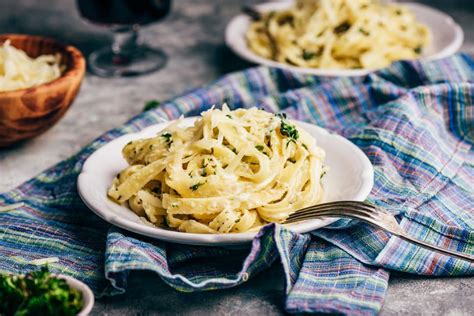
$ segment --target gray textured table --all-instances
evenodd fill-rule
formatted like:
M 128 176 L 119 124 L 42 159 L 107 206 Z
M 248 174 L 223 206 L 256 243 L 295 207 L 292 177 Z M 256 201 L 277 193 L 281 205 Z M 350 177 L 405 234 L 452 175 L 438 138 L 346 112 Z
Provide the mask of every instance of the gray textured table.
M 164 49 L 171 56 L 165 70 L 142 77 L 123 79 L 103 79 L 88 74 L 84 81 L 81 92 L 70 110 L 58 124 L 38 138 L 10 149 L 0 151 L 0 191 L 11 189 L 48 167 L 70 156 L 105 131 L 120 125 L 133 116 L 141 112 L 145 101 L 151 99 L 164 100 L 212 80 L 225 73 L 249 66 L 226 49 L 223 43 L 223 32 L 228 19 L 237 13 L 244 2 L 251 3 L 256 1 L 203 0 L 183 1 L 174 2 L 173 12 L 164 22 L 147 28 L 144 33 L 149 42 Z M 98 300 L 93 310 L 94 314 L 120 315 L 125 314 L 194 314 L 198 315 L 223 314 L 283 314 L 283 281 L 278 267 L 274 267 L 242 286 L 228 290 L 190 294 L 178 293 L 167 286 L 155 275 L 144 273 L 131 273 L 128 291 L 125 295 Z M 0 0 L 0 33 L 14 32 L 47 35 L 76 45 L 86 53 L 105 43 L 110 43 L 111 39 L 106 30 L 83 22 L 78 16 L 72 0 Z M 388 292 L 382 315 L 406 314 L 474 315 L 474 278 L 428 278 L 392 273 Z M 427 1 L 451 14 L 464 28 L 466 35 L 463 50 L 474 54 L 474 0 L 445 0 Z

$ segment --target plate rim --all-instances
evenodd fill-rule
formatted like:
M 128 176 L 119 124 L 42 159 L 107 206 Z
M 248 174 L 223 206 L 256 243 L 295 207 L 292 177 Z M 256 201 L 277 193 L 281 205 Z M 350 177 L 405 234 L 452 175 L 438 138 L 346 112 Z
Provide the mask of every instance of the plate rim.
M 240 23 L 248 23 L 249 17 L 244 14 L 238 14 L 231 18 L 226 26 L 225 33 L 225 44 L 238 56 L 247 61 L 255 64 L 269 67 L 278 68 L 303 74 L 320 76 L 335 77 L 354 77 L 366 75 L 381 69 L 338 69 L 318 68 L 298 67 L 281 63 L 259 56 L 250 50 L 247 45 L 241 47 L 234 38 L 235 33 L 234 30 L 238 27 Z M 451 16 L 440 10 L 424 4 L 413 2 L 405 2 L 401 4 L 408 7 L 415 11 L 420 10 L 425 10 L 443 16 L 447 23 L 452 25 L 455 35 L 449 44 L 441 50 L 431 55 L 415 59 L 416 60 L 435 60 L 444 58 L 452 55 L 460 49 L 464 41 L 464 33 L 461 27 Z M 291 5 L 292 1 L 284 1 L 276 2 L 274 1 L 261 3 L 254 6 L 263 10 L 276 9 L 283 9 Z M 430 29 L 431 33 L 436 30 Z
M 117 226 L 125 230 L 156 239 L 175 243 L 205 246 L 233 246 L 251 243 L 259 231 L 234 234 L 207 234 L 187 233 L 168 230 L 162 228 L 149 226 L 144 223 L 138 223 L 128 219 L 117 216 L 112 210 L 102 210 L 87 198 L 87 190 L 83 189 L 87 187 L 89 177 L 93 177 L 90 171 L 93 157 L 99 152 L 118 142 L 124 142 L 141 137 L 153 131 L 157 131 L 161 130 L 174 121 L 171 121 L 158 123 L 147 127 L 137 132 L 123 135 L 105 144 L 92 153 L 86 160 L 83 165 L 77 180 L 77 187 L 78 193 L 82 201 L 91 211 L 104 220 L 112 225 Z M 354 151 L 358 153 L 359 158 L 363 165 L 361 176 L 363 185 L 359 190 L 354 200 L 362 201 L 366 199 L 372 190 L 374 182 L 374 168 L 370 161 L 363 151 L 350 141 L 344 137 L 329 131 L 317 125 L 297 120 L 291 120 L 301 127 L 317 128 L 318 132 L 328 137 L 333 137 L 342 141 Z M 329 225 L 339 219 L 337 218 L 327 218 L 323 219 L 310 220 L 287 227 L 291 230 L 298 233 L 307 233 L 316 229 Z M 183 119 L 183 122 L 197 120 L 199 116 L 194 116 Z

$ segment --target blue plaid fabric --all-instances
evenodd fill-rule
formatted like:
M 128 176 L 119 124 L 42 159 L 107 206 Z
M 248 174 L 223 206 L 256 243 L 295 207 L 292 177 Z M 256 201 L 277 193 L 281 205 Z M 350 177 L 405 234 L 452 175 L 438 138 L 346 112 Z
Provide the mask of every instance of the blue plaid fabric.
M 26 272 L 35 268 L 27 263 L 33 259 L 55 256 L 61 259 L 49 267 L 54 271 L 69 274 L 88 283 L 96 293 L 120 293 L 126 290 L 128 274 L 132 270 L 153 270 L 170 286 L 181 291 L 214 290 L 237 286 L 273 264 L 281 265 L 285 274 L 286 310 L 291 313 L 314 312 L 353 314 L 377 314 L 383 303 L 390 270 L 427 275 L 452 276 L 474 274 L 474 265 L 417 247 L 385 232 L 355 221 L 341 220 L 328 227 L 303 235 L 295 234 L 273 223 L 261 230 L 249 249 L 231 249 L 184 246 L 149 239 L 108 225 L 87 209 L 77 195 L 75 183 L 83 163 L 92 152 L 114 138 L 156 123 L 162 118 L 173 119 L 182 114 L 195 115 L 215 104 L 226 102 L 233 108 L 258 106 L 270 111 L 285 111 L 291 117 L 317 124 L 350 140 L 366 153 L 375 168 L 375 184 L 368 200 L 393 212 L 410 235 L 429 242 L 468 253 L 474 253 L 474 106 L 474 62 L 466 55 L 457 55 L 443 60 L 426 62 L 399 62 L 384 70 L 359 78 L 321 78 L 296 74 L 276 69 L 254 68 L 228 75 L 211 84 L 166 102 L 160 107 L 137 116 L 124 126 L 110 131 L 75 155 L 15 189 L 0 195 L 0 206 L 21 202 L 23 206 L 13 211 L 0 213 L 0 272 Z

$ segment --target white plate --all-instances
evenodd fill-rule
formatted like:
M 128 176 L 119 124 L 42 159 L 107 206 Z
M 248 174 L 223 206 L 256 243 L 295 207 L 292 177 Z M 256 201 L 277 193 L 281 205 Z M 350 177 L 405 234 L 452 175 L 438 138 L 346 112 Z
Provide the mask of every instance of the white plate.
M 401 4 L 409 7 L 415 14 L 418 21 L 427 25 L 432 34 L 432 41 L 430 45 L 424 49 L 422 59 L 431 60 L 447 57 L 458 51 L 462 44 L 464 36 L 462 29 L 451 17 L 440 11 L 425 5 L 417 3 L 405 3 Z M 250 16 L 242 14 L 233 18 L 227 26 L 225 36 L 226 44 L 238 55 L 244 59 L 257 64 L 285 69 L 300 73 L 324 76 L 359 76 L 367 74 L 375 70 L 367 69 L 322 69 L 297 67 L 270 60 L 259 56 L 249 49 L 246 42 L 245 34 L 251 22 Z M 255 6 L 259 11 L 264 12 L 274 10 L 281 10 L 290 6 L 293 2 L 270 2 Z
M 251 242 L 256 233 L 212 234 L 198 234 L 178 232 L 145 225 L 136 214 L 126 207 L 115 204 L 107 198 L 107 191 L 117 173 L 125 168 L 127 164 L 121 153 L 122 148 L 131 140 L 154 136 L 170 123 L 162 123 L 147 128 L 138 133 L 125 135 L 105 145 L 92 154 L 85 162 L 81 173 L 78 179 L 78 191 L 85 204 L 94 212 L 109 223 L 130 231 L 163 240 L 178 243 L 197 245 L 212 245 L 229 246 Z M 325 130 L 314 125 L 302 122 L 296 122 L 300 127 L 305 129 L 316 138 L 317 142 L 326 152 L 325 164 L 331 169 L 322 180 L 325 190 L 325 201 L 350 200 L 364 201 L 373 187 L 373 168 L 369 160 L 361 150 L 343 137 L 329 133 Z M 335 221 L 332 217 L 331 219 L 319 219 L 286 225 L 286 227 L 296 232 L 305 233 L 327 225 Z M 185 118 L 182 126 L 191 126 L 197 117 Z

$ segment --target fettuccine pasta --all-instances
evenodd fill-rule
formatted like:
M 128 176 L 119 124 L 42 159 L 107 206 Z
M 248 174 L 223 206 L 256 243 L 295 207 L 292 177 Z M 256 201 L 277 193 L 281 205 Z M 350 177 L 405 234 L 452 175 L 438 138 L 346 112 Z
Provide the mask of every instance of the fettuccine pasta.
M 419 57 L 423 49 L 430 41 L 430 31 L 426 26 L 418 22 L 414 14 L 405 6 L 392 3 L 383 3 L 378 0 L 297 0 L 295 4 L 288 9 L 280 11 L 275 11 L 263 14 L 259 20 L 252 23 L 246 34 L 248 46 L 254 52 L 263 57 L 283 63 L 301 67 L 334 69 L 381 68 L 389 65 L 395 61 L 403 59 L 413 59 Z
M 123 155 L 130 166 L 119 173 L 108 192 L 108 196 L 115 202 L 128 205 L 134 212 L 154 225 L 192 233 L 238 233 L 256 229 L 269 222 L 281 223 L 294 211 L 319 202 L 323 194 L 321 178 L 324 173 L 323 163 L 325 151 L 317 146 L 314 138 L 302 129 L 297 127 L 283 115 L 276 115 L 254 108 L 231 111 L 224 105 L 222 110 L 214 109 L 204 112 L 192 127 L 181 127 L 181 120 L 174 122 L 155 137 L 132 141 L 123 148 Z

